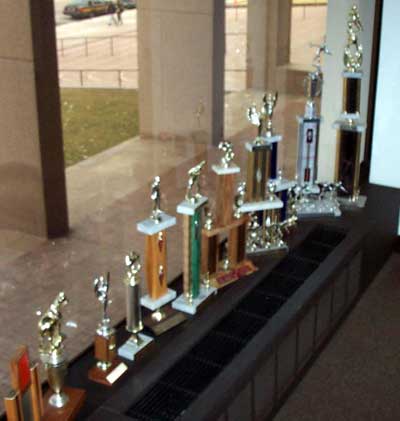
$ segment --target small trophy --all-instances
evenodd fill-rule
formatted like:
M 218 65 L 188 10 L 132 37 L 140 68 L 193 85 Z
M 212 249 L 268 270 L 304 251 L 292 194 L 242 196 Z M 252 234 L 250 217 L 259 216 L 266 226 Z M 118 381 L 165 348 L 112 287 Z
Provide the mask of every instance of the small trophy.
M 204 274 L 206 281 L 204 286 L 202 283 L 201 262 L 202 244 L 202 217 L 204 212 L 204 208 L 208 201 L 208 198 L 201 195 L 200 190 L 200 175 L 206 161 L 203 161 L 188 171 L 189 177 L 185 200 L 178 205 L 177 212 L 183 215 L 183 257 L 184 261 L 183 268 L 183 294 L 176 299 L 172 304 L 173 308 L 180 311 L 191 314 L 195 314 L 199 306 L 217 291 L 214 287 L 210 286 L 206 274 Z
M 343 73 L 343 111 L 339 119 L 334 123 L 334 127 L 338 130 L 337 139 L 336 172 L 335 176 L 336 182 L 341 181 L 345 190 L 348 192 L 347 197 L 339 197 L 340 204 L 348 208 L 360 208 L 364 207 L 367 199 L 366 196 L 361 196 L 359 184 L 360 172 L 360 159 L 361 137 L 366 127 L 360 120 L 360 100 L 362 72 L 361 68 L 363 56 L 363 50 L 362 46 L 359 42 L 359 33 L 363 30 L 357 6 L 351 6 L 347 27 L 348 40 L 344 52 L 344 60 L 345 70 Z
M 181 313 L 174 310 L 169 306 L 165 306 L 176 298 L 177 292 L 167 287 L 168 276 L 167 269 L 167 234 L 166 230 L 176 224 L 176 218 L 168 215 L 161 210 L 160 176 L 155 177 L 151 187 L 151 197 L 153 204 L 151 215 L 148 219 L 142 221 L 137 224 L 138 231 L 146 235 L 146 266 L 145 264 L 148 295 L 147 294 L 141 298 L 141 304 L 145 307 L 152 311 L 152 314 L 144 319 L 144 324 L 156 335 L 161 334 L 185 321 L 186 317 Z
M 256 270 L 252 262 L 246 259 L 246 234 L 247 216 L 242 214 L 241 210 L 246 192 L 245 183 L 240 183 L 235 195 L 235 178 L 240 172 L 240 168 L 232 162 L 234 154 L 231 142 L 225 141 L 219 143 L 219 148 L 223 153 L 220 163 L 211 167 L 217 178 L 216 218 L 214 223 L 209 209 L 206 214 L 206 220 L 202 232 L 202 273 L 206 275 L 213 287 L 221 288 Z M 220 238 L 228 237 L 225 243 L 225 252 L 220 260 Z
M 48 381 L 50 389 L 44 398 L 44 411 L 42 419 L 45 420 L 59 419 L 66 420 L 73 420 L 84 402 L 86 392 L 84 390 L 66 387 L 64 385 L 67 372 L 67 360 L 65 355 L 64 342 L 66 337 L 61 331 L 61 323 L 62 317 L 61 308 L 68 303 L 67 299 L 64 292 L 60 292 L 47 311 L 41 317 L 38 323 L 39 343 L 39 354 L 47 372 Z
M 13 357 L 10 362 L 11 382 L 12 390 L 4 399 L 4 405 L 8 421 L 25 421 L 29 420 L 36 421 L 41 421 L 43 413 L 43 399 L 41 385 L 39 378 L 38 367 L 38 363 L 31 365 L 29 358 L 28 350 L 26 346 L 21 346 Z
M 131 361 L 135 360 L 135 356 L 154 340 L 150 337 L 139 332 L 143 330 L 142 316 L 140 302 L 140 284 L 141 280 L 139 275 L 141 268 L 140 257 L 137 253 L 133 252 L 125 257 L 125 264 L 128 269 L 126 279 L 125 277 L 127 314 L 126 321 L 126 329 L 131 335 L 129 339 L 118 349 L 118 355 Z
M 106 277 L 100 276 L 94 280 L 94 291 L 97 299 L 102 305 L 102 319 L 97 329 L 94 343 L 95 347 L 94 353 L 97 360 L 96 365 L 89 370 L 88 376 L 90 380 L 103 384 L 107 386 L 112 386 L 122 375 L 127 370 L 127 366 L 116 358 L 117 353 L 116 342 L 116 334 L 115 330 L 111 325 L 111 320 L 108 314 L 108 307 L 110 302 L 109 298 L 110 278 L 110 273 L 108 272 Z

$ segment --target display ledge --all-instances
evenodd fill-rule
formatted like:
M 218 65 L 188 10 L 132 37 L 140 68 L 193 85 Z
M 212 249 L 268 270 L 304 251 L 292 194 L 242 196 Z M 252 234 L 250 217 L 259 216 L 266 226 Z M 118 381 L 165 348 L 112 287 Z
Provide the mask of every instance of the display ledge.
M 138 416 L 126 415 L 129 410 L 131 414 L 135 406 L 148 397 L 155 385 L 166 383 L 158 381 L 164 376 L 202 340 L 211 333 L 214 339 L 229 338 L 223 331 L 212 332 L 230 313 L 234 312 L 244 298 L 255 291 L 284 258 L 285 254 L 263 255 L 253 259 L 260 270 L 219 293 L 217 297 L 199 314 L 180 326 L 158 338 L 149 352 L 133 363 L 127 362 L 129 372 L 120 380 L 111 389 L 89 381 L 86 374 L 95 362 L 92 347 L 86 350 L 70 364 L 67 382 L 68 386 L 85 388 L 87 392 L 87 399 L 77 419 L 86 419 L 89 415 L 92 420 L 135 419 L 176 419 L 176 413 L 171 412 L 169 416 L 154 417 L 143 414 Z M 171 400 L 179 401 L 183 408 L 174 409 L 185 419 L 216 419 L 220 414 L 224 416 L 233 399 L 241 390 L 254 369 L 258 369 L 260 354 L 265 356 L 276 347 L 275 343 L 302 313 L 307 305 L 324 285 L 327 279 L 360 249 L 365 229 L 352 227 L 352 220 L 343 219 L 339 221 L 326 220 L 315 223 L 302 223 L 290 240 L 292 263 L 318 260 L 321 247 L 315 247 L 306 251 L 300 246 L 308 235 L 320 224 L 341 231 L 349 231 L 349 235 L 335 248 L 313 272 L 304 284 L 286 292 L 287 299 L 269 321 L 267 314 L 259 319 L 264 323 L 258 323 L 258 332 L 244 332 L 240 348 L 232 360 L 221 361 L 209 382 L 204 382 L 195 393 L 189 393 L 189 399 L 185 401 L 185 391 L 181 391 L 181 395 L 167 384 L 164 395 L 156 398 L 165 403 L 164 410 L 169 411 L 171 403 L 165 402 L 165 396 L 171 396 Z M 121 322 L 118 329 L 117 338 L 118 344 L 123 343 L 128 337 Z M 242 310 L 240 315 L 244 318 L 249 316 L 249 309 Z M 177 279 L 172 285 L 176 290 L 181 284 L 181 279 Z M 285 276 L 278 267 L 276 272 L 281 276 Z M 195 356 L 196 361 L 202 361 L 202 356 Z M 248 418 L 234 418 L 244 420 Z M 279 281 L 275 286 L 279 287 Z M 208 369 L 210 364 L 206 362 Z

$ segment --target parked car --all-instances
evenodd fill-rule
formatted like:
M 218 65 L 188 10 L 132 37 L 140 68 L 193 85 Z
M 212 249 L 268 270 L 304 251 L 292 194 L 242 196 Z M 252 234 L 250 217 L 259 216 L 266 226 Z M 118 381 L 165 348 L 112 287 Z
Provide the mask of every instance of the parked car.
M 122 0 L 122 3 L 125 9 L 132 9 L 136 8 L 136 0 Z
M 109 13 L 109 9 L 111 2 L 110 0 L 71 0 L 65 7 L 63 13 L 70 16 L 75 19 L 91 17 L 102 15 Z

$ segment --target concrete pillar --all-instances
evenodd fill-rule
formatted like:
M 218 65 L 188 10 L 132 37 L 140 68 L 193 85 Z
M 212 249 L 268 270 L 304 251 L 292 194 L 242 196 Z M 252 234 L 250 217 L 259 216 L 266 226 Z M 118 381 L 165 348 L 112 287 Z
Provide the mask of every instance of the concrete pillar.
M 0 64 L 1 68 L 0 89 L 0 228 L 17 230 L 40 236 L 57 236 L 67 233 L 68 224 L 60 111 L 54 19 L 53 0 L 30 1 L 26 0 L 3 0 L 2 5 L 4 12 L 0 16 Z
M 360 36 L 364 51 L 363 64 L 362 68 L 364 75 L 362 81 L 360 105 L 361 118 L 366 124 L 367 118 L 370 79 L 375 7 L 375 0 L 336 0 L 328 2 L 327 21 L 327 45 L 332 52 L 332 56 L 324 56 L 324 84 L 321 105 L 321 114 L 323 118 L 321 126 L 318 162 L 318 176 L 319 180 L 333 181 L 334 177 L 336 150 L 336 131 L 332 126 L 333 122 L 337 120 L 342 110 L 342 71 L 344 70 L 343 53 L 347 38 L 347 27 L 348 13 L 352 5 L 357 4 L 364 29 Z M 362 138 L 361 153 L 361 162 L 364 155 L 365 133 Z
M 291 7 L 291 0 L 251 0 L 248 2 L 247 41 L 247 88 L 264 89 L 274 90 L 275 89 L 282 90 L 281 83 L 281 73 L 289 62 L 290 58 Z
M 138 0 L 138 41 L 140 132 L 142 136 L 171 137 L 182 136 L 217 143 L 223 138 L 224 108 L 225 2 L 220 0 Z

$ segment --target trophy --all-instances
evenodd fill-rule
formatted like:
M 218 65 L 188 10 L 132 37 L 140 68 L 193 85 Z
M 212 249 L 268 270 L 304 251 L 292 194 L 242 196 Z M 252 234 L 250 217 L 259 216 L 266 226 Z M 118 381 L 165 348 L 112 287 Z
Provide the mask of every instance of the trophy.
M 167 271 L 167 235 L 166 230 L 176 224 L 176 218 L 168 215 L 161 210 L 160 177 L 156 176 L 151 186 L 151 198 L 153 202 L 152 211 L 149 218 L 138 223 L 137 226 L 138 231 L 146 235 L 145 251 L 146 257 L 146 263 L 145 265 L 148 294 L 142 297 L 140 302 L 145 307 L 152 311 L 152 314 L 144 319 L 144 323 L 155 335 L 159 335 L 185 321 L 186 317 L 182 313 L 175 311 L 169 306 L 165 306 L 177 297 L 176 291 L 168 288 L 167 285 L 168 276 Z
M 349 15 L 347 26 L 347 33 L 348 37 L 347 44 L 344 51 L 344 61 L 345 69 L 343 73 L 343 111 L 339 119 L 333 124 L 337 131 L 337 145 L 335 178 L 336 182 L 341 181 L 348 197 L 339 197 L 340 204 L 349 208 L 360 208 L 364 207 L 367 199 L 366 196 L 361 196 L 359 184 L 360 172 L 360 159 L 361 137 L 366 127 L 360 120 L 360 100 L 362 72 L 361 68 L 363 56 L 363 50 L 358 38 L 359 34 L 363 29 L 360 18 L 357 6 L 352 6 Z
M 116 358 L 117 353 L 116 342 L 116 331 L 111 325 L 111 320 L 108 314 L 108 307 L 111 301 L 109 299 L 110 277 L 109 271 L 106 277 L 101 276 L 95 279 L 93 284 L 96 297 L 102 305 L 102 319 L 97 328 L 94 342 L 95 346 L 94 354 L 97 361 L 96 365 L 89 370 L 88 376 L 90 380 L 103 384 L 107 386 L 112 386 L 122 375 L 127 370 L 127 366 Z
M 126 325 L 126 329 L 131 335 L 129 339 L 118 349 L 118 355 L 129 360 L 133 361 L 140 352 L 154 340 L 150 337 L 139 332 L 143 330 L 142 316 L 140 302 L 140 285 L 141 279 L 139 274 L 141 269 L 140 257 L 137 253 L 133 252 L 125 257 L 125 264 L 128 270 L 126 277 L 124 282 L 126 286 L 126 304 L 127 310 Z
M 41 421 L 43 413 L 43 399 L 41 386 L 39 378 L 38 367 L 38 363 L 31 365 L 29 358 L 28 350 L 26 346 L 21 346 L 13 357 L 10 362 L 11 382 L 12 390 L 4 399 L 4 405 L 8 421 Z
M 60 292 L 47 311 L 43 313 L 38 323 L 39 345 L 39 352 L 40 358 L 44 365 L 46 370 L 50 389 L 44 398 L 44 407 L 43 420 L 51 420 L 56 418 L 66 420 L 73 420 L 85 400 L 85 390 L 66 387 L 64 385 L 67 372 L 67 360 L 65 355 L 64 342 L 66 337 L 61 331 L 61 325 L 62 317 L 61 308 L 68 303 L 67 299 L 64 292 Z
M 203 161 L 188 171 L 189 176 L 186 193 L 185 200 L 178 205 L 177 212 L 183 215 L 183 294 L 178 297 L 172 304 L 173 308 L 180 311 L 191 314 L 195 314 L 199 306 L 207 300 L 210 296 L 216 292 L 215 288 L 211 286 L 206 275 L 204 285 L 202 281 L 201 265 L 202 241 L 202 219 L 204 208 L 208 201 L 208 198 L 201 195 L 200 190 L 200 175 L 206 161 Z
M 235 194 L 235 178 L 240 172 L 240 168 L 233 162 L 234 154 L 231 142 L 224 141 L 219 143 L 219 148 L 223 153 L 220 163 L 211 167 L 217 178 L 217 194 L 215 223 L 209 209 L 207 209 L 205 222 L 202 232 L 202 266 L 201 270 L 214 288 L 221 288 L 256 270 L 252 262 L 246 259 L 246 228 L 248 217 L 242 214 L 241 210 L 246 192 L 246 183 L 240 183 Z M 224 253 L 220 257 L 220 241 L 222 237 L 227 237 L 224 247 Z

